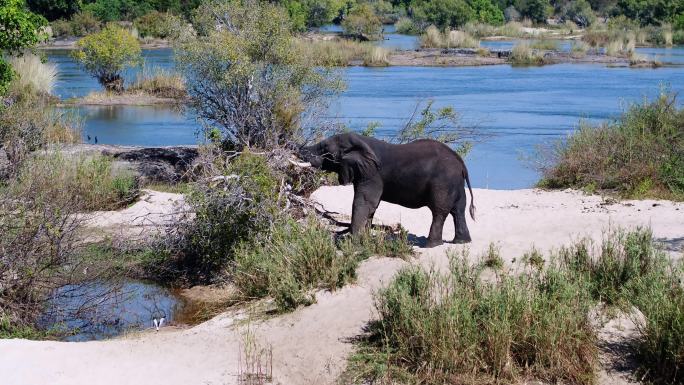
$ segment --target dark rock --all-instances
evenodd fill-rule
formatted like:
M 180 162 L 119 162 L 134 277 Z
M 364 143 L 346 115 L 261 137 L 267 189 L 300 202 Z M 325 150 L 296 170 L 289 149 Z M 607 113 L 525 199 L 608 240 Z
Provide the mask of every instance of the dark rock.
M 154 182 L 173 183 L 189 179 L 188 174 L 198 156 L 197 146 L 142 147 L 136 146 L 124 146 L 79 144 L 62 148 L 62 152 L 74 154 L 100 154 L 113 157 L 116 167 L 131 170 L 137 173 L 142 182 Z

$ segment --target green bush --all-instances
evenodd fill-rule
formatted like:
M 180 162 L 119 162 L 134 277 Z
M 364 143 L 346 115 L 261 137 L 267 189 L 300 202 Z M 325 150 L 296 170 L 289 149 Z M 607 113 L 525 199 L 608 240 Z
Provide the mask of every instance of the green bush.
M 87 11 L 93 13 L 101 22 L 126 21 L 131 21 L 152 11 L 153 9 L 152 5 L 146 1 L 124 0 L 96 0 L 93 2 L 86 4 L 82 7 L 83 11 Z
M 94 16 L 92 12 L 87 11 L 84 11 L 74 14 L 70 21 L 71 27 L 71 35 L 80 37 L 85 36 L 99 32 L 101 29 L 101 22 Z
M 104 86 L 107 91 L 123 92 L 124 80 L 121 74 L 126 67 L 136 66 L 141 63 L 141 48 L 138 40 L 123 28 L 110 24 L 100 32 L 82 38 L 76 44 L 76 48 L 71 54 L 74 59 L 89 73 L 98 80 L 100 84 Z
M 568 20 L 573 22 L 579 26 L 585 28 L 590 26 L 596 22 L 596 17 L 589 3 L 585 0 L 573 0 L 564 5 L 561 11 L 561 16 L 564 20 Z
M 31 47 L 47 37 L 41 32 L 41 28 L 47 25 L 46 20 L 41 16 L 36 15 L 26 10 L 25 5 L 23 0 L 0 0 L 0 96 L 5 94 L 8 90 L 14 74 L 10 65 L 5 61 L 4 56 L 8 56 L 20 52 L 25 48 Z
M 515 277 L 503 276 L 498 283 L 486 284 L 480 281 L 480 268 L 470 266 L 464 258 L 453 257 L 449 274 L 445 276 L 415 268 L 403 269 L 386 288 L 377 293 L 376 302 L 379 320 L 372 325 L 365 359 L 352 358 L 350 363 L 351 371 L 361 372 L 368 381 L 381 380 L 380 376 L 396 378 L 407 377 L 406 383 L 442 384 L 446 382 L 467 383 L 490 383 L 513 382 L 522 378 L 534 378 L 552 382 L 591 384 L 594 378 L 593 372 L 598 356 L 593 332 L 587 315 L 592 303 L 578 282 L 566 278 L 558 270 L 549 270 L 542 274 L 525 274 Z
M 404 17 L 399 18 L 395 24 L 396 32 L 400 34 L 414 35 L 420 33 L 420 28 L 416 25 L 412 19 Z
M 499 25 L 503 25 L 505 20 L 504 15 L 502 10 L 498 7 L 490 0 L 470 0 L 469 3 L 474 11 L 475 15 L 475 21 L 488 24 L 497 26 Z
M 134 24 L 138 31 L 141 37 L 151 37 L 164 39 L 176 36 L 180 31 L 182 21 L 176 16 L 168 12 L 164 13 L 153 11 L 134 20 Z
M 382 38 L 382 24 L 380 19 L 374 12 L 373 8 L 368 4 L 359 4 L 352 9 L 342 23 L 342 27 L 347 35 L 358 37 L 364 40 L 378 40 Z
M 616 121 L 595 126 L 582 123 L 579 129 L 565 141 L 545 150 L 539 155 L 546 160 L 541 169 L 544 176 L 539 185 L 555 188 L 563 188 L 570 187 L 581 188 L 592 185 L 601 190 L 613 191 L 626 196 L 636 197 L 651 196 L 662 196 L 677 199 L 684 199 L 684 137 L 680 134 L 684 128 L 684 109 L 678 109 L 674 99 L 674 95 L 663 93 L 655 100 L 631 105 Z
M 233 175 L 234 177 L 214 182 L 198 183 L 193 186 L 191 192 L 187 197 L 187 201 L 195 215 L 192 221 L 186 225 L 181 223 L 178 251 L 181 255 L 181 268 L 189 276 L 192 281 L 209 282 L 221 276 L 234 260 L 235 249 L 241 242 L 257 242 L 263 236 L 268 236 L 268 231 L 279 216 L 282 209 L 282 202 L 278 202 L 279 181 L 264 157 L 247 152 L 243 152 L 229 163 L 226 168 L 220 171 L 220 175 Z
M 414 18 L 420 22 L 436 25 L 439 29 L 452 28 L 456 28 L 462 26 L 468 22 L 475 19 L 475 13 L 468 3 L 464 0 L 427 0 L 417 4 L 414 13 Z

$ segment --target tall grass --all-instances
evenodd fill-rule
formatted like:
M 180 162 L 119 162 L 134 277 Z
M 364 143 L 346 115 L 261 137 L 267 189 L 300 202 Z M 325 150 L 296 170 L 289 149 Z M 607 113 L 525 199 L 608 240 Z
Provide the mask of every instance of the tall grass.
M 9 61 L 18 77 L 17 81 L 19 86 L 24 87 L 29 86 L 33 88 L 36 92 L 46 94 L 51 94 L 57 80 L 58 74 L 57 64 L 53 63 L 43 63 L 38 56 L 31 54 L 26 54 L 19 57 L 12 57 Z
M 313 65 L 332 67 L 341 67 L 348 66 L 354 61 L 363 61 L 373 50 L 374 46 L 368 43 L 363 43 L 345 39 L 338 40 L 318 41 L 306 42 L 301 40 L 298 42 L 310 59 Z
M 542 53 L 537 50 L 533 49 L 527 42 L 520 42 L 513 47 L 511 53 L 509 60 L 514 65 L 522 66 L 531 65 L 541 65 L 545 64 L 545 59 Z
M 185 81 L 181 75 L 161 68 L 148 69 L 147 66 L 138 76 L 134 83 L 128 88 L 128 91 L 142 91 L 148 94 L 166 98 L 182 98 L 186 96 L 186 92 Z
M 43 154 L 37 154 L 24 164 L 18 175 L 13 188 L 22 191 L 32 191 L 43 196 L 46 202 L 68 193 L 72 198 L 77 209 L 82 211 L 109 210 L 117 209 L 131 202 L 137 195 L 137 189 L 135 177 L 132 173 L 126 170 L 117 170 L 110 158 L 103 156 L 66 155 L 50 150 Z
M 634 197 L 655 196 L 684 199 L 684 160 L 681 150 L 684 145 L 684 138 L 681 134 L 684 129 L 684 110 L 678 108 L 673 94 L 663 93 L 654 100 L 631 105 L 619 118 L 612 122 L 593 126 L 585 122 L 580 123 L 579 129 L 565 140 L 542 150 L 539 155 L 544 161 L 540 168 L 544 176 L 539 185 L 553 188 L 564 187 L 586 188 L 590 186 L 594 189 L 615 192 L 624 196 Z
M 375 67 L 380 67 L 389 65 L 388 59 L 390 52 L 388 49 L 381 47 L 374 47 L 364 55 L 364 66 Z
M 540 39 L 542 40 L 537 40 L 533 42 L 530 46 L 532 49 L 545 50 L 558 50 L 559 46 L 557 41 L 553 40 L 545 39 Z
M 480 268 L 469 265 L 465 258 L 452 257 L 449 275 L 444 275 L 415 268 L 403 269 L 387 288 L 377 293 L 376 302 L 379 320 L 372 328 L 370 361 L 381 359 L 375 363 L 380 370 L 365 370 L 365 377 L 372 382 L 378 374 L 392 372 L 411 378 L 407 383 L 441 384 L 446 383 L 509 383 L 525 378 L 535 378 L 557 383 L 591 384 L 597 360 L 595 338 L 587 316 L 591 302 L 578 283 L 553 270 L 540 274 L 526 274 L 516 277 L 505 275 L 496 283 L 487 284 L 480 281 Z M 359 369 L 359 365 L 352 360 L 352 370 Z
M 462 31 L 455 31 L 457 30 L 441 32 L 434 26 L 429 26 L 421 37 L 421 47 L 426 48 L 475 48 L 479 47 L 479 41 L 471 36 L 469 33 Z
M 598 247 L 586 239 L 561 249 L 547 258 L 548 266 L 531 260 L 541 259 L 537 251 L 534 258 L 522 258 L 531 268 L 522 268 L 518 275 L 499 274 L 495 282 L 483 282 L 481 272 L 483 265 L 469 265 L 466 256 L 452 256 L 448 275 L 413 267 L 402 270 L 388 286 L 377 293 L 376 304 L 379 320 L 371 324 L 359 350 L 351 357 L 345 377 L 360 379 L 374 383 L 399 379 L 401 383 L 441 384 L 446 383 L 485 384 L 513 383 L 534 379 L 549 383 L 594 384 L 598 365 L 597 335 L 589 317 L 598 302 L 627 309 L 636 306 L 645 315 L 645 321 L 638 324 L 638 339 L 632 342 L 640 358 L 641 371 L 649 378 L 661 383 L 681 383 L 684 360 L 684 289 L 681 285 L 682 267 L 671 264 L 666 253 L 659 249 L 649 230 L 637 229 L 630 231 L 616 230 L 607 233 Z
M 269 296 L 274 299 L 278 310 L 283 311 L 291 310 L 300 305 L 309 305 L 315 300 L 313 291 L 317 289 L 333 290 L 340 287 L 356 278 L 356 268 L 361 261 L 374 255 L 393 256 L 408 256 L 412 251 L 405 238 L 405 232 L 400 232 L 398 237 L 388 238 L 388 234 L 381 232 L 375 235 L 365 234 L 357 238 L 351 238 L 344 240 L 337 246 L 330 231 L 313 216 L 302 222 L 297 222 L 291 218 L 284 218 L 273 225 L 268 239 L 254 243 L 250 242 L 243 243 L 235 252 L 235 266 L 232 274 L 234 282 L 245 298 L 260 298 Z
M 493 36 L 518 37 L 522 37 L 526 34 L 523 29 L 523 25 L 518 22 L 512 21 L 500 26 L 493 26 L 488 24 L 468 22 L 463 28 L 463 31 L 478 38 Z

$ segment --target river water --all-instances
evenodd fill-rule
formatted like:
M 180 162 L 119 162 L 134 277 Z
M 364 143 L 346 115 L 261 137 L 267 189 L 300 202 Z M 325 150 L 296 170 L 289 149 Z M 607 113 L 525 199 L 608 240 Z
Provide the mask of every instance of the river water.
M 657 95 L 661 87 L 668 87 L 675 92 L 684 91 L 684 66 L 671 66 L 655 69 L 612 68 L 596 64 L 561 64 L 539 67 L 513 67 L 506 65 L 474 67 L 396 67 L 378 68 L 352 67 L 342 70 L 348 87 L 330 106 L 328 118 L 342 122 L 354 129 L 361 129 L 371 122 L 380 122 L 379 136 L 388 136 L 401 127 L 418 104 L 434 99 L 436 107 L 451 105 L 461 114 L 464 124 L 477 126 L 480 131 L 495 135 L 476 145 L 466 159 L 474 186 L 501 189 L 515 189 L 533 186 L 539 176 L 522 158 L 534 157 L 536 147 L 540 144 L 562 138 L 575 129 L 581 119 L 596 122 L 616 117 L 627 104 Z M 196 134 L 200 126 L 191 114 L 183 114 L 167 107 L 100 106 L 77 109 L 84 118 L 84 134 L 98 137 L 99 143 L 155 146 L 197 143 Z M 62 98 L 78 97 L 100 88 L 96 81 L 79 69 L 65 51 L 48 51 L 48 59 L 59 66 L 59 79 L 55 92 Z M 146 67 L 173 69 L 173 52 L 169 49 L 144 51 Z M 684 47 L 670 48 L 648 48 L 649 54 L 684 62 Z M 134 69 L 128 73 L 129 80 L 135 77 Z M 493 42 L 499 47 L 513 43 Z M 416 38 L 398 35 L 407 40 Z

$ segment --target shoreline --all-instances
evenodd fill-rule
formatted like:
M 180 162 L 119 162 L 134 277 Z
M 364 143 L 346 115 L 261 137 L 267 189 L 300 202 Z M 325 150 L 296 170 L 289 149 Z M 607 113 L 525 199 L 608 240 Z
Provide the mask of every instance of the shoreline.
M 604 230 L 648 225 L 666 249 L 680 259 L 683 248 L 684 225 L 681 221 L 684 203 L 658 200 L 608 202 L 598 195 L 588 195 L 575 190 L 546 191 L 537 189 L 507 190 L 474 189 L 475 202 L 478 208 L 478 222 L 469 221 L 473 242 L 465 246 L 448 243 L 432 249 L 415 248 L 417 256 L 407 261 L 395 258 L 374 257 L 359 265 L 357 282 L 332 292 L 320 290 L 316 294 L 316 303 L 282 315 L 254 318 L 249 307 L 230 308 L 210 320 L 190 328 L 164 328 L 159 332 L 147 331 L 102 341 L 78 342 L 34 341 L 18 339 L 0 340 L 0 370 L 8 374 L 7 382 L 16 385 L 39 385 L 49 378 L 52 384 L 86 385 L 100 382 L 104 378 L 113 383 L 183 385 L 190 383 L 238 384 L 244 335 L 248 328 L 255 340 L 272 347 L 273 382 L 284 384 L 334 384 L 346 365 L 348 356 L 356 346 L 351 341 L 363 333 L 363 328 L 374 318 L 373 293 L 387 284 L 400 269 L 409 266 L 439 269 L 448 269 L 449 253 L 462 253 L 468 250 L 468 259 L 474 263 L 493 241 L 499 244 L 506 268 L 513 268 L 521 255 L 533 247 L 543 253 L 586 236 L 600 242 Z M 382 202 L 376 213 L 376 223 L 400 223 L 418 239 L 426 236 L 432 218 L 427 208 L 413 210 Z M 351 214 L 353 186 L 327 186 L 315 191 L 311 197 L 327 210 L 346 216 Z M 597 369 L 597 385 L 613 384 L 620 374 L 608 365 Z M 445 226 L 443 239 L 449 240 L 453 235 L 453 222 L 448 220 Z M 127 217 L 123 217 L 116 223 L 127 223 Z

